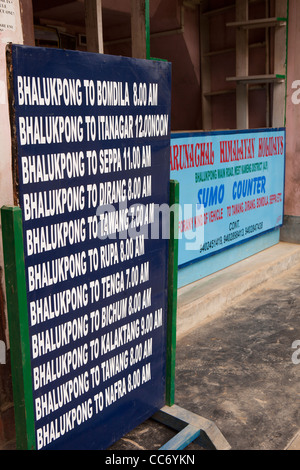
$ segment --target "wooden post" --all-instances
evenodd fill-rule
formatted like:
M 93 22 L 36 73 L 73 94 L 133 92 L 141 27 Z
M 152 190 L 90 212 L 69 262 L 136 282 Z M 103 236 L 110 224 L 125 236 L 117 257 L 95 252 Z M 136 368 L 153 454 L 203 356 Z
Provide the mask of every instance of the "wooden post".
M 147 42 L 147 33 L 146 20 L 148 15 L 146 13 L 146 6 L 149 10 L 149 0 L 131 0 L 131 27 L 132 49 L 132 57 L 142 59 L 147 59 L 150 55 L 149 50 L 147 54 L 147 43 L 149 43 L 149 38 Z
M 22 26 L 23 36 L 23 41 L 24 45 L 31 46 L 35 46 L 34 26 L 33 21 L 33 13 L 32 0 L 20 0 L 20 9 Z
M 248 76 L 249 68 L 248 39 L 248 30 L 237 28 L 236 33 L 236 77 Z M 248 129 L 249 127 L 248 93 L 248 85 L 240 83 L 237 83 L 236 92 L 236 116 L 237 124 L 236 122 L 237 129 Z M 248 21 L 248 0 L 236 0 L 236 21 Z
M 175 395 L 175 376 L 176 354 L 176 332 L 177 310 L 178 256 L 178 230 L 179 212 L 178 208 L 179 200 L 179 183 L 175 181 L 170 181 L 170 210 L 170 229 L 169 252 L 168 275 L 168 307 L 167 330 L 167 353 L 166 376 L 166 405 L 170 406 L 174 405 Z
M 103 38 L 102 13 L 102 0 L 85 0 L 85 22 L 86 26 L 87 48 L 87 52 L 104 53 Z
M 35 450 L 35 432 L 31 366 L 27 300 L 22 222 L 22 213 L 20 208 L 16 207 L 7 207 L 3 206 L 1 210 L 2 231 L 5 273 L 8 318 L 11 349 L 12 379 L 16 429 L 16 441 L 18 450 Z

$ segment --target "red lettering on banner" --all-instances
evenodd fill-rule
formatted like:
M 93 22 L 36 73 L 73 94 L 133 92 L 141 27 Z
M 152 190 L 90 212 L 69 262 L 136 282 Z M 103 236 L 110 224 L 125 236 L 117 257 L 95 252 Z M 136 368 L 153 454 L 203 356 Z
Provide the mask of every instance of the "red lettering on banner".
M 234 140 L 224 141 L 220 141 L 220 163 L 226 163 L 244 160 L 247 159 L 253 159 L 255 156 L 254 147 L 255 149 L 255 138 L 251 139 Z
M 212 223 L 216 221 L 223 220 L 223 207 L 222 209 L 216 210 L 211 211 L 209 214 L 209 222 Z
M 276 194 L 270 195 L 270 202 L 268 203 L 272 204 L 282 202 L 282 195 L 283 194 L 280 193 Z
M 238 203 L 240 204 L 236 204 L 232 206 L 232 215 L 234 215 L 239 214 L 244 212 L 244 203 Z
M 266 196 L 267 197 L 263 197 L 257 198 L 257 208 L 264 207 L 269 205 L 268 197 Z
M 256 209 L 256 203 L 255 198 L 254 200 L 246 201 L 245 202 L 245 212 L 248 211 Z
M 205 143 L 188 144 L 178 145 L 172 145 L 170 148 L 170 163 L 171 171 L 177 171 L 191 168 L 195 168 L 214 164 L 215 158 L 212 141 Z
M 200 226 L 203 226 L 204 222 L 204 219 L 203 214 L 201 214 L 199 215 L 194 217 L 193 224 L 194 222 L 194 228 L 196 228 Z
M 193 218 L 190 218 L 179 222 L 179 230 L 181 233 L 186 232 L 192 230 L 193 226 Z
M 259 149 L 258 156 L 259 158 L 264 157 L 279 155 L 282 155 L 284 151 L 284 140 L 282 136 L 277 137 L 261 138 L 259 140 Z

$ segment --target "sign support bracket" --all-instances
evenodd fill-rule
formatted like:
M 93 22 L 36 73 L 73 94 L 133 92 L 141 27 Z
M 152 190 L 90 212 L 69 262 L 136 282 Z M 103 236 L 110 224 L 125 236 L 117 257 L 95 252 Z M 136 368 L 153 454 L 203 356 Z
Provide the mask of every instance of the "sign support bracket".
M 215 423 L 188 411 L 176 405 L 170 407 L 166 406 L 156 413 L 152 418 L 156 421 L 161 423 L 179 432 L 178 434 L 160 448 L 160 450 L 184 450 L 189 444 L 193 442 L 208 450 L 230 450 L 231 447 L 218 428 Z

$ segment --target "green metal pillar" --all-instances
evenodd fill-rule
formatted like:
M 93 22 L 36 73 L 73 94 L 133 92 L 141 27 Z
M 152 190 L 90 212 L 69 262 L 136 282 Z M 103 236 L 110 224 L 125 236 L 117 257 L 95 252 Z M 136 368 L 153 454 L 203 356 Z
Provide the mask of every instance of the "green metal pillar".
M 167 357 L 166 380 L 166 404 L 169 406 L 173 406 L 175 399 L 175 376 L 176 354 L 176 332 L 177 310 L 177 295 L 178 273 L 178 233 L 179 211 L 179 183 L 175 181 L 170 181 L 170 229 L 169 252 L 168 275 L 168 307 L 167 330 Z
M 146 32 L 146 56 L 147 60 L 151 60 L 150 45 L 150 4 L 150 0 L 145 0 L 145 12 Z
M 22 213 L 20 208 L 3 206 L 1 210 L 2 231 L 6 288 L 7 305 L 9 329 L 11 356 L 13 392 L 15 416 L 16 436 L 17 450 L 35 450 L 35 435 L 32 381 L 31 367 L 30 360 L 30 350 L 28 316 L 26 283 L 25 274 L 24 251 L 22 221 Z

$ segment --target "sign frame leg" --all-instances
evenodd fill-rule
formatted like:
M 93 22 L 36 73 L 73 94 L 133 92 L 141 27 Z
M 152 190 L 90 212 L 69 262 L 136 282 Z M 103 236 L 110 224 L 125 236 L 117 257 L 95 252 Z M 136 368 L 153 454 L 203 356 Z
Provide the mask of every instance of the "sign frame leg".
M 1 211 L 2 233 L 3 244 L 7 308 L 11 354 L 12 374 L 16 435 L 16 445 L 18 450 L 36 450 L 35 436 L 34 413 L 32 383 L 32 377 L 30 361 L 30 351 L 27 300 L 25 270 L 23 236 L 22 221 L 22 212 L 19 207 L 11 206 L 2 206 Z
M 168 274 L 168 302 L 167 325 L 167 348 L 166 371 L 166 405 L 171 406 L 175 404 L 175 377 L 176 355 L 176 336 L 177 306 L 178 270 L 178 233 L 179 211 L 179 182 L 172 180 L 170 182 L 170 228 L 169 251 Z

